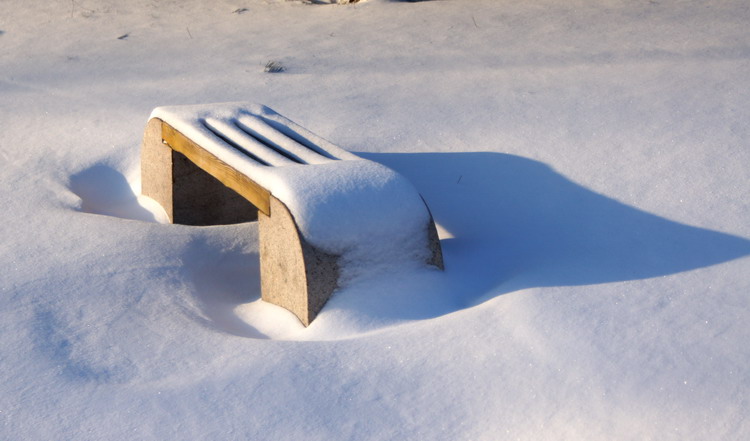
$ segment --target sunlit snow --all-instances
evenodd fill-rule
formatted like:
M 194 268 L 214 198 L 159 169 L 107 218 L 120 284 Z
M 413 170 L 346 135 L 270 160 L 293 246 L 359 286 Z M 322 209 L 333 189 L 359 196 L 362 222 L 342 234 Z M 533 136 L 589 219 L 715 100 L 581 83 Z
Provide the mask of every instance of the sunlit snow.
M 0 8 L 0 120 L 2 270 L 0 277 L 0 439 L 17 440 L 361 440 L 750 440 L 750 257 L 750 11 L 745 2 L 493 0 L 370 1 L 339 5 L 280 0 L 215 1 L 6 0 Z M 169 225 L 159 207 L 140 195 L 139 146 L 151 110 L 163 106 L 240 101 L 262 103 L 333 143 L 394 171 L 409 181 L 428 204 L 442 240 L 446 272 L 408 264 L 365 267 L 331 298 L 311 326 L 305 329 L 290 312 L 260 300 L 257 227 L 253 223 L 205 227 Z M 355 220 L 376 229 L 377 218 Z

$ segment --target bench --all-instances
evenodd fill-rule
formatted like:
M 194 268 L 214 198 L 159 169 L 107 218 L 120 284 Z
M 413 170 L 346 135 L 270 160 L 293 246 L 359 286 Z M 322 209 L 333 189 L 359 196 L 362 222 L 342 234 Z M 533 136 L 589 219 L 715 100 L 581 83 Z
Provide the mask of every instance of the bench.
M 290 310 L 305 326 L 309 325 L 335 290 L 354 276 L 362 266 L 382 264 L 384 260 L 418 261 L 443 269 L 442 253 L 434 222 L 423 199 L 405 178 L 387 167 L 359 157 L 324 140 L 265 106 L 246 103 L 159 107 L 153 111 L 146 127 L 141 151 L 142 193 L 158 202 L 165 210 L 171 222 L 189 225 L 216 225 L 258 220 L 261 288 L 262 299 Z

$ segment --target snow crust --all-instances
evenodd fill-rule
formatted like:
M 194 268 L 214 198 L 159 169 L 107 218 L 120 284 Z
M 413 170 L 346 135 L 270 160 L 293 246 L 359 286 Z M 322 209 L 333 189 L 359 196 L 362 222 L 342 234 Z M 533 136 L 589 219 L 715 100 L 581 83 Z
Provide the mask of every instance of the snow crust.
M 750 440 L 750 326 L 750 148 L 750 44 L 747 2 L 621 1 L 371 1 L 345 5 L 315 5 L 280 0 L 235 2 L 81 0 L 62 2 L 10 0 L 0 13 L 0 204 L 0 440 L 311 439 L 554 440 Z M 159 211 L 139 198 L 139 146 L 149 111 L 165 104 L 261 101 L 335 143 L 406 177 L 427 202 L 440 229 L 447 270 L 443 273 L 407 263 L 361 272 L 328 303 L 311 327 L 304 329 L 288 311 L 260 302 L 257 228 L 252 224 L 196 228 L 158 223 Z M 282 73 L 263 72 L 269 60 L 284 66 Z

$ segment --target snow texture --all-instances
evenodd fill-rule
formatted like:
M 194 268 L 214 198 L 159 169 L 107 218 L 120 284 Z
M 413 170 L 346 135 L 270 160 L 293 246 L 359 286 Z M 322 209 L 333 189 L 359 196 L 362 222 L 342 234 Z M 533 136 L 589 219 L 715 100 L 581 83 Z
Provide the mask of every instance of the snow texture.
M 277 0 L 235 2 L 78 0 L 63 2 L 5 0 L 0 9 L 0 154 L 2 265 L 0 276 L 0 440 L 312 439 L 547 440 L 750 440 L 750 196 L 750 31 L 748 2 L 499 0 L 369 1 L 340 6 Z M 403 264 L 361 272 L 335 295 L 308 329 L 287 311 L 260 301 L 257 228 L 253 223 L 207 227 L 164 224 L 161 212 L 140 195 L 139 148 L 148 113 L 158 106 L 239 101 L 262 102 L 332 142 L 401 174 L 423 195 L 439 228 L 447 271 Z M 269 60 L 284 66 L 283 72 L 264 72 Z

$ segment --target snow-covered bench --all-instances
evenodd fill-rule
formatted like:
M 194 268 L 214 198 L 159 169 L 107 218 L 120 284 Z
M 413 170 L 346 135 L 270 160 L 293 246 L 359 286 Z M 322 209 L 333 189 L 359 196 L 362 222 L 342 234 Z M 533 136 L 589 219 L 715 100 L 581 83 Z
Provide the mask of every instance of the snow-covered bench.
M 433 220 L 422 198 L 405 178 L 387 167 L 359 157 L 328 142 L 264 106 L 246 103 L 229 103 L 191 106 L 159 107 L 153 111 L 145 132 L 142 150 L 142 193 L 160 203 L 173 223 L 196 225 L 228 224 L 259 219 L 261 289 L 262 299 L 290 310 L 307 326 L 316 316 L 335 289 L 365 266 L 388 264 L 401 261 L 427 263 L 443 269 L 442 254 Z

